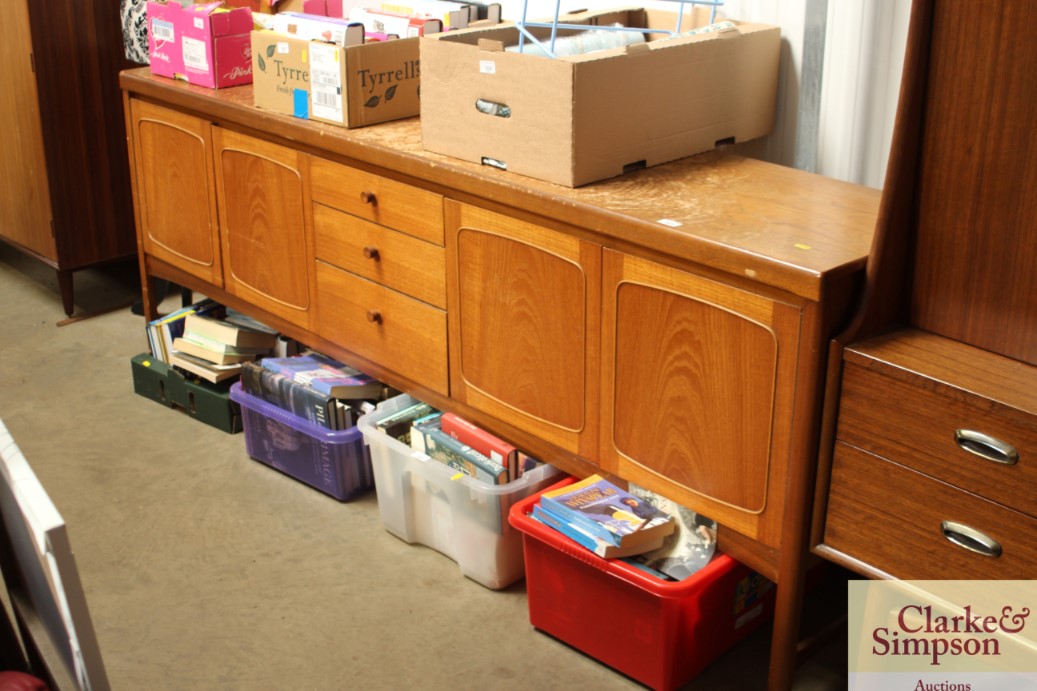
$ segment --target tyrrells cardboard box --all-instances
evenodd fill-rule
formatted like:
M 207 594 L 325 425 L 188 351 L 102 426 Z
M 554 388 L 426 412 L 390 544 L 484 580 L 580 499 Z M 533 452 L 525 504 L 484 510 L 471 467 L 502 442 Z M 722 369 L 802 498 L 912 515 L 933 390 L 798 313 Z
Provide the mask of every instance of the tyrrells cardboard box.
M 254 105 L 276 112 L 352 128 L 419 115 L 419 38 L 405 38 L 345 46 L 297 38 L 290 35 L 264 30 L 252 33 L 252 61 Z
M 684 32 L 709 24 L 709 14 L 700 9 L 683 17 L 680 34 L 674 35 L 678 15 L 664 11 L 626 9 L 577 13 L 564 18 L 563 22 L 603 26 L 616 25 L 664 30 L 671 33 L 648 33 L 642 42 L 593 52 L 554 58 L 504 49 L 519 43 L 519 31 L 512 24 L 455 31 L 421 38 L 421 129 L 424 149 L 571 187 L 575 187 L 712 149 L 719 143 L 738 142 L 769 135 L 774 123 L 781 31 L 775 26 L 730 22 L 708 32 L 689 35 Z M 526 28 L 547 42 L 550 29 Z M 579 30 L 559 30 L 559 36 L 575 35 Z

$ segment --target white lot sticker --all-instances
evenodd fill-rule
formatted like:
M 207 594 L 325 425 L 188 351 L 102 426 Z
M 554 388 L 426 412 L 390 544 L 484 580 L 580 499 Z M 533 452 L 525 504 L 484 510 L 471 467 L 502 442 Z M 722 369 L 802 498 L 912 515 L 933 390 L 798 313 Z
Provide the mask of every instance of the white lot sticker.
M 683 226 L 681 222 L 671 219 L 667 219 L 659 219 L 657 223 L 671 227 L 678 227 Z
M 208 72 L 209 68 L 206 51 L 206 44 L 202 41 L 193 38 L 183 37 L 182 42 L 183 59 L 185 66 L 204 72 Z
M 479 69 L 480 73 L 487 74 L 496 74 L 496 68 L 495 61 L 487 60 L 480 60 L 479 65 Z
M 341 123 L 344 119 L 339 52 L 338 46 L 313 43 L 310 48 L 311 66 L 311 91 L 313 115 L 325 119 Z

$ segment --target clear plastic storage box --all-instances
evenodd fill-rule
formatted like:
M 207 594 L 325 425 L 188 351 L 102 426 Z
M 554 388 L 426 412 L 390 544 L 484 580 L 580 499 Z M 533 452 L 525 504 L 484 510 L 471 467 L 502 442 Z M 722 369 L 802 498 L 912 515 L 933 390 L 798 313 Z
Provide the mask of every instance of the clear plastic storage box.
M 527 472 L 523 477 L 502 485 L 489 485 L 468 476 L 413 449 L 378 429 L 378 421 L 418 401 L 404 394 L 380 403 L 375 410 L 361 417 L 358 423 L 370 452 L 380 513 L 386 530 L 407 542 L 423 544 L 436 550 L 456 561 L 464 575 L 491 589 L 505 588 L 525 576 L 521 533 L 509 524 L 508 515 L 511 505 L 557 481 L 558 469 L 546 464 Z

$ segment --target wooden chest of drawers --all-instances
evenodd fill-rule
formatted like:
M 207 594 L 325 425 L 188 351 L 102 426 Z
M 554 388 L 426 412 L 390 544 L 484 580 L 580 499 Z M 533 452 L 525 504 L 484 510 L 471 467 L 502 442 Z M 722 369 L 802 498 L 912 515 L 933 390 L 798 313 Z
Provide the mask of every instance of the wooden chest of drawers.
M 962 343 L 908 328 L 845 349 L 843 380 L 823 546 L 864 564 L 863 570 L 904 579 L 951 578 L 1001 579 L 1030 578 L 1037 570 L 1037 551 L 1031 538 L 1037 528 L 1037 497 L 1033 492 L 1037 474 L 1037 368 Z
M 448 393 L 445 249 L 443 245 L 443 201 L 440 195 L 346 166 L 311 157 L 311 167 L 317 292 L 320 306 L 319 335 L 333 341 L 350 343 L 356 354 L 373 359 L 391 357 L 400 373 L 444 395 Z

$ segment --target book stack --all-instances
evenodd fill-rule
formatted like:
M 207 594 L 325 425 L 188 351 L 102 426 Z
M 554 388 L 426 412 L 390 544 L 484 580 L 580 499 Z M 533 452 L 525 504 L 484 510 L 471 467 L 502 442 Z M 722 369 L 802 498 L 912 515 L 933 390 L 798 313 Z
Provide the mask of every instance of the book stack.
M 290 357 L 267 357 L 257 361 L 243 363 L 241 370 L 241 384 L 244 392 L 294 414 L 318 426 L 335 431 L 348 429 L 354 426 L 366 402 L 378 402 L 393 393 L 391 389 L 377 380 L 319 353 L 310 352 Z
M 226 308 L 212 299 L 207 298 L 199 302 L 182 308 L 148 323 L 147 328 L 147 333 L 152 356 L 170 365 L 174 340 L 184 335 L 186 317 L 191 314 L 202 315 L 222 320 L 226 315 Z
M 515 446 L 453 413 L 439 411 L 424 402 L 417 402 L 379 421 L 377 427 L 383 432 L 431 458 L 490 485 L 502 485 L 522 477 L 525 472 L 539 466 L 543 463 L 519 450 Z
M 217 383 L 237 376 L 242 370 L 244 363 L 255 360 L 260 356 L 270 353 L 277 343 L 277 333 L 245 326 L 214 318 L 210 315 L 192 312 L 185 315 L 182 335 L 173 338 L 169 363 L 186 371 L 206 381 Z
M 674 532 L 677 524 L 672 516 L 595 474 L 578 482 L 543 493 L 532 514 L 533 518 L 558 531 L 603 558 L 628 557 L 656 550 L 662 547 L 666 538 Z

